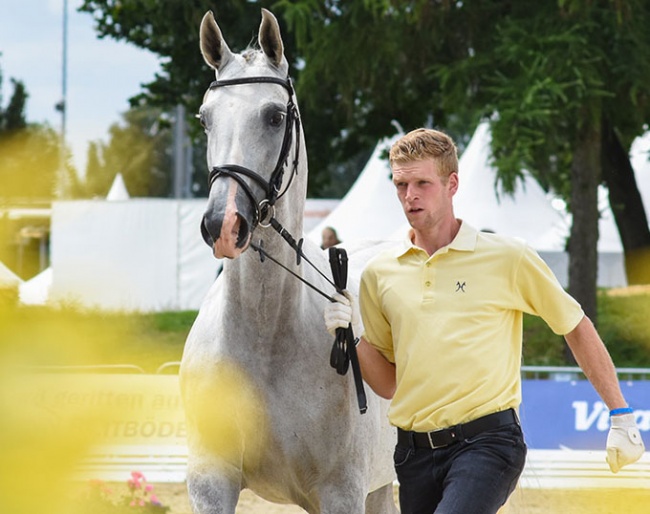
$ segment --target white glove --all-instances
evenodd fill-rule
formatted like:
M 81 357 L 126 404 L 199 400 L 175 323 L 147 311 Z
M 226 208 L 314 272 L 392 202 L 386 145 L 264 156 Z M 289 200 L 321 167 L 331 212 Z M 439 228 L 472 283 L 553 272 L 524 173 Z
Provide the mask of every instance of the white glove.
M 611 416 L 610 421 L 610 428 L 606 443 L 607 461 L 612 472 L 616 473 L 624 466 L 635 462 L 643 455 L 645 448 L 638 428 L 636 424 L 634 414 L 619 415 Z
M 351 322 L 355 337 L 361 337 L 363 329 L 357 301 L 349 291 L 344 290 L 343 294 L 336 293 L 332 296 L 337 302 L 330 302 L 325 306 L 324 313 L 325 324 L 329 333 L 335 336 L 337 328 L 347 328 Z

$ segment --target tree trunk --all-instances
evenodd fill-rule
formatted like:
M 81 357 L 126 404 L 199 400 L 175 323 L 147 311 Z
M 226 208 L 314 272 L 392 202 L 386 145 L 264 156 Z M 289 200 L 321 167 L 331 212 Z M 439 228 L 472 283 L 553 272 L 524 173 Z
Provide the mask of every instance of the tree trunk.
M 601 134 L 599 125 L 586 125 L 580 132 L 574 153 L 571 169 L 571 193 L 570 197 L 572 220 L 569 243 L 569 292 L 581 305 L 586 314 L 595 324 L 597 320 L 597 252 L 599 211 L 598 210 L 598 185 L 600 181 Z M 568 363 L 575 363 L 568 349 L 565 353 Z
M 628 153 L 622 145 L 613 127 L 608 123 L 604 121 L 602 139 L 602 167 L 603 179 L 609 191 L 609 201 L 621 239 L 625 255 L 626 272 L 628 284 L 645 284 L 650 283 L 650 230 L 642 198 L 637 186 L 634 171 L 631 165 Z

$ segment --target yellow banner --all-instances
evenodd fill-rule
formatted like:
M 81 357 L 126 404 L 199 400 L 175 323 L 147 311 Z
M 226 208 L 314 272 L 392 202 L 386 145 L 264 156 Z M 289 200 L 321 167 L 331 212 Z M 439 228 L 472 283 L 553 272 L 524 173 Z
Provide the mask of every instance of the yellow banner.
M 13 391 L 18 395 L 17 404 L 28 408 L 37 419 L 48 421 L 72 432 L 82 432 L 96 443 L 114 445 L 134 444 L 141 445 L 186 445 L 186 428 L 177 375 L 103 374 L 25 374 L 21 379 L 22 384 Z

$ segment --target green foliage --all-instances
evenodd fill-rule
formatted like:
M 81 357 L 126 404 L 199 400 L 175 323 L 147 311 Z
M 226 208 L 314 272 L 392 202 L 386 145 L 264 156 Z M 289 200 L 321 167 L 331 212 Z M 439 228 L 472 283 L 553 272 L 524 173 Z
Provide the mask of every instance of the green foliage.
M 7 199 L 42 199 L 52 198 L 57 182 L 57 172 L 59 168 L 59 138 L 54 130 L 46 126 L 31 125 L 23 129 L 0 133 L 0 197 Z
M 2 115 L 0 128 L 2 131 L 11 132 L 26 128 L 27 123 L 25 117 L 25 113 L 26 103 L 28 96 L 27 92 L 23 83 L 14 79 L 11 79 L 14 91 L 5 111 Z
M 541 318 L 524 314 L 523 351 L 523 364 L 530 366 L 566 366 L 566 362 L 564 356 L 564 341 L 562 337 L 554 334 Z
M 167 312 L 146 314 L 124 313 L 109 313 L 79 309 L 71 306 L 56 311 L 48 308 L 23 306 L 10 309 L 0 309 L 0 356 L 21 348 L 29 348 L 38 357 L 31 357 L 34 364 L 51 365 L 135 364 L 152 373 L 162 364 L 180 360 L 186 338 L 197 315 L 196 311 Z M 650 367 L 650 325 L 646 322 L 650 316 L 650 293 L 631 296 L 613 296 L 602 290 L 600 295 L 598 330 L 618 367 Z M 523 364 L 528 365 L 546 365 L 565 366 L 563 338 L 554 334 L 540 318 L 524 315 Z
M 123 114 L 123 124 L 113 124 L 109 130 L 110 138 L 108 143 L 93 142 L 89 148 L 85 187 L 87 196 L 105 196 L 108 192 L 116 174 L 121 173 L 130 196 L 143 197 L 169 197 L 172 192 L 173 165 L 171 152 L 172 140 L 169 124 L 164 122 L 160 109 L 145 107 L 135 107 Z
M 504 191 L 512 191 L 524 168 L 529 169 L 546 189 L 553 188 L 567 197 L 568 168 L 572 157 L 572 140 L 579 126 L 601 113 L 612 118 L 622 140 L 628 145 L 647 121 L 650 86 L 650 33 L 646 30 L 650 17 L 648 2 L 629 0 L 620 2 L 581 0 L 547 2 L 495 0 L 491 2 L 366 0 L 357 2 L 319 2 L 315 0 L 228 1 L 217 4 L 215 15 L 232 50 L 239 51 L 255 40 L 260 7 L 272 8 L 280 22 L 287 54 L 298 89 L 310 163 L 309 194 L 317 196 L 323 191 L 334 193 L 357 176 L 358 164 L 379 139 L 394 134 L 393 119 L 406 130 L 424 125 L 441 127 L 461 141 L 467 138 L 480 118 L 499 112 L 499 118 L 493 119 L 495 159 Z M 198 52 L 198 29 L 202 15 L 210 6 L 201 1 L 170 2 L 162 12 L 152 0 L 85 0 L 80 10 L 94 14 L 100 35 L 131 42 L 162 56 L 162 72 L 133 103 L 144 102 L 167 109 L 182 100 L 190 113 L 196 112 L 207 84 L 213 76 Z M 198 124 L 194 123 L 196 137 L 202 138 Z
M 632 367 L 650 367 L 650 325 L 647 321 L 650 317 L 650 294 L 644 294 L 629 296 L 609 296 L 602 293 L 599 298 L 599 330 L 617 366 Z
M 602 290 L 599 295 L 598 308 L 598 331 L 609 351 L 616 367 L 650 367 L 650 326 L 647 321 L 650 316 L 650 294 L 643 294 L 628 296 L 613 296 Z M 548 365 L 565 366 L 563 338 L 554 334 L 541 318 L 524 315 L 524 331 L 523 364 L 528 365 Z
M 47 125 L 28 123 L 25 113 L 28 96 L 26 88 L 21 81 L 11 78 L 13 92 L 6 107 L 0 103 L 0 201 L 11 202 L 21 201 L 46 200 L 53 197 L 60 178 L 60 140 L 57 132 Z M 69 189 L 63 195 L 71 195 L 77 185 L 76 174 L 67 154 L 65 177 Z M 3 77 L 0 70 L 0 87 Z
M 147 372 L 154 373 L 163 363 L 181 360 L 184 343 L 196 313 L 192 312 L 149 314 L 113 313 L 81 309 L 69 304 L 59 309 L 25 306 L 0 308 L 0 365 L 7 358 L 17 359 L 23 364 L 31 366 L 74 366 L 136 364 Z

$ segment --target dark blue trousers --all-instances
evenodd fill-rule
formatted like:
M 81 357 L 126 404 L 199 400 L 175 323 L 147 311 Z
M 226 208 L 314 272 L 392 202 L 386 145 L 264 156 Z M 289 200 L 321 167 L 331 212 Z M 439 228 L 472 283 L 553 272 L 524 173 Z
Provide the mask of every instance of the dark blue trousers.
M 441 448 L 433 449 L 396 445 L 394 459 L 399 485 L 399 498 L 401 514 L 495 514 L 514 490 L 524 467 L 526 455 L 526 447 L 520 425 L 514 423 L 484 432 L 476 436 Z

